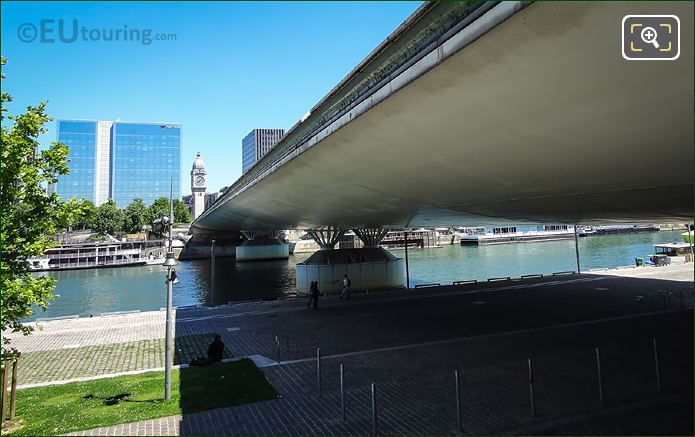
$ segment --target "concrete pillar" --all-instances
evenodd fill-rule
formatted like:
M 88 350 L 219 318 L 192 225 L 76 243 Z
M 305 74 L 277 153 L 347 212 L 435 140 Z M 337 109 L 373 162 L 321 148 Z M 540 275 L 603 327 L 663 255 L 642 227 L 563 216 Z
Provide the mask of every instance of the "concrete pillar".
M 319 289 L 322 293 L 339 293 L 342 289 L 343 278 L 346 273 L 351 280 L 351 291 L 360 291 L 384 289 L 394 289 L 403 287 L 404 267 L 403 260 L 398 258 L 378 245 L 387 233 L 388 229 L 358 229 L 354 231 L 366 246 L 362 248 L 334 249 L 344 234 L 345 230 L 330 228 L 319 230 L 312 230 L 308 232 L 321 248 L 302 263 L 297 264 L 297 272 L 296 276 L 298 293 L 308 293 L 309 287 L 312 281 L 318 281 Z
M 281 232 L 280 230 L 271 229 L 267 230 L 243 230 L 242 233 L 247 239 L 247 241 L 236 247 L 236 261 L 252 261 L 263 260 L 286 259 L 289 257 L 289 244 L 282 242 L 277 239 Z M 261 238 L 264 236 L 268 238 Z
M 379 247 L 379 245 L 388 232 L 388 228 L 366 228 L 364 229 L 353 229 L 353 231 L 364 244 L 364 247 Z
M 306 231 L 311 237 L 319 246 L 321 250 L 332 250 L 344 235 L 346 231 L 345 229 L 340 229 L 330 226 L 324 229 L 313 229 Z

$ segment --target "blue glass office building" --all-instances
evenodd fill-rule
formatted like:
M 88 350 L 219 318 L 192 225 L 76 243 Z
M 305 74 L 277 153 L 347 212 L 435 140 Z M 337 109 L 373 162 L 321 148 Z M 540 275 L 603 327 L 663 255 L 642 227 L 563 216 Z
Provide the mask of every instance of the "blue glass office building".
M 169 197 L 170 181 L 173 181 L 173 198 L 180 199 L 181 152 L 181 126 L 174 124 L 127 123 L 114 122 L 112 135 L 113 141 L 111 159 L 111 196 L 119 207 L 124 207 L 131 203 L 134 198 L 141 198 L 147 206 L 160 197 Z
M 105 203 L 109 198 L 113 199 L 120 208 L 124 208 L 136 198 L 141 198 L 147 206 L 160 197 L 169 197 L 170 180 L 173 184 L 173 198 L 180 198 L 181 155 L 181 128 L 180 124 L 126 122 L 62 120 L 58 122 L 58 141 L 70 146 L 69 163 L 71 174 L 59 178 L 56 190 L 60 197 L 89 199 L 97 205 Z
M 68 158 L 69 162 L 70 174 L 59 177 L 57 186 L 58 194 L 64 198 L 74 198 L 95 200 L 96 151 L 97 131 L 97 121 L 58 121 L 58 136 L 57 141 L 68 146 L 70 151 Z

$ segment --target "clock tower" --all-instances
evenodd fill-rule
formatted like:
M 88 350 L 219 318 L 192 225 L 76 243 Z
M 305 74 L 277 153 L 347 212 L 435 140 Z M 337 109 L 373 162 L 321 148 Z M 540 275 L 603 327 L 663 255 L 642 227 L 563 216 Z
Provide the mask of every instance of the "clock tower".
M 207 172 L 203 161 L 200 152 L 198 152 L 193 164 L 191 173 L 191 188 L 193 200 L 193 220 L 197 219 L 202 213 L 205 207 L 205 194 L 207 181 L 206 178 Z

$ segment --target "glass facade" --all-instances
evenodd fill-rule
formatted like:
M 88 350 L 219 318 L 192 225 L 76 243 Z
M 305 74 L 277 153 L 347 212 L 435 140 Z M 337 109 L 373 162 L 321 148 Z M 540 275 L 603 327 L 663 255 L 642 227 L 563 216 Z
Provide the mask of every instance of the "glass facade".
M 242 141 L 242 173 L 246 172 L 259 160 L 264 156 L 281 140 L 284 135 L 284 129 L 253 129 Z
M 97 137 L 97 121 L 66 121 L 60 120 L 58 124 L 58 130 L 57 141 L 69 147 L 68 164 L 71 174 L 59 176 L 56 191 L 60 197 L 66 200 L 71 198 L 86 199 L 95 202 L 96 143 Z
M 252 130 L 242 141 L 242 173 L 246 172 L 255 164 L 256 160 L 256 151 L 255 130 Z
M 147 206 L 160 197 L 169 197 L 170 182 L 173 178 L 173 198 L 180 198 L 181 156 L 181 126 L 176 124 L 59 120 L 57 141 L 69 147 L 69 175 L 60 176 L 55 188 L 57 193 L 64 199 L 74 198 L 90 200 L 98 206 L 111 197 L 120 208 L 124 208 L 136 198 L 141 198 Z
M 161 124 L 113 122 L 113 139 L 111 159 L 111 197 L 120 208 L 124 208 L 136 198 L 141 198 L 147 206 L 160 197 L 169 197 L 170 180 L 173 180 L 173 199 L 180 199 L 181 151 L 181 126 L 173 124 Z

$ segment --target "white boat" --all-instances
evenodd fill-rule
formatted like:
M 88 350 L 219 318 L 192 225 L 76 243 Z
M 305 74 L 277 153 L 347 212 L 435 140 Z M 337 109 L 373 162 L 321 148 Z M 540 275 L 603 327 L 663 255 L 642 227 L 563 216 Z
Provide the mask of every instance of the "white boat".
M 154 264 L 160 264 L 164 262 L 164 257 L 156 258 L 145 258 L 144 253 L 161 248 L 161 241 L 142 241 L 138 242 L 118 242 L 71 244 L 67 244 L 50 248 L 41 256 L 27 259 L 27 266 L 30 271 L 41 271 L 86 269 L 108 267 L 135 266 L 149 264 L 149 260 Z
M 680 264 L 692 261 L 692 249 L 690 243 L 664 243 L 660 244 L 655 244 L 654 249 L 655 253 L 648 256 L 648 264 L 659 266 L 671 264 Z
M 30 258 L 26 261 L 28 261 L 28 266 L 29 270 L 34 271 L 39 271 L 50 270 L 50 266 L 49 264 L 50 258 L 44 257 L 39 258 Z
M 561 240 L 574 238 L 574 226 L 570 225 L 515 225 L 517 226 L 494 227 L 481 227 L 467 228 L 459 234 L 461 245 L 479 245 L 547 241 Z

